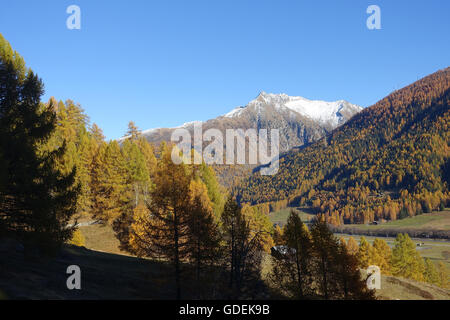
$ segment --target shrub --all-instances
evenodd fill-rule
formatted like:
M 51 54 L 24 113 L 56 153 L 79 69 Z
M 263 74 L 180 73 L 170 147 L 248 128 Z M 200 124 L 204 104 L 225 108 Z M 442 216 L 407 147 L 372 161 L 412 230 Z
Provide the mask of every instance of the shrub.
M 85 246 L 85 239 L 81 231 L 82 230 L 76 229 L 78 230 L 75 230 L 71 239 L 68 243 L 76 246 Z

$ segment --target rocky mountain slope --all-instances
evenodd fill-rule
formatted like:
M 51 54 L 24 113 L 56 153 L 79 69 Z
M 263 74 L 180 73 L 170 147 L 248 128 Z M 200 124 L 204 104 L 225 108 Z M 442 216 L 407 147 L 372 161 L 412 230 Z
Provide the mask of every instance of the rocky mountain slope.
M 292 97 L 285 94 L 269 94 L 262 91 L 257 97 L 245 106 L 238 107 L 226 114 L 213 119 L 202 122 L 203 132 L 211 128 L 219 129 L 225 135 L 225 129 L 241 129 L 246 130 L 250 128 L 258 129 L 280 129 L 280 152 L 287 151 L 294 147 L 303 145 L 315 141 L 345 122 L 362 109 L 361 107 L 342 100 L 331 102 L 309 100 L 301 97 Z M 150 142 L 158 144 L 163 141 L 170 141 L 171 135 L 176 128 L 159 128 L 142 131 L 142 133 Z M 194 125 L 200 122 L 188 122 L 178 128 L 187 128 L 193 136 Z

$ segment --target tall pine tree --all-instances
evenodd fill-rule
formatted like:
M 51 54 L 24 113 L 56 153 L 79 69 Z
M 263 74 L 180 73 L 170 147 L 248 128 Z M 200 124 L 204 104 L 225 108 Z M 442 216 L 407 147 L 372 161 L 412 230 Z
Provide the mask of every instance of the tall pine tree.
M 0 152 L 4 166 L 2 170 L 2 185 L 0 197 L 0 230 L 21 239 L 26 243 L 36 243 L 46 249 L 53 249 L 70 238 L 73 230 L 66 227 L 76 208 L 76 204 L 79 188 L 74 186 L 76 170 L 74 168 L 64 176 L 56 167 L 56 161 L 65 155 L 66 149 L 65 143 L 45 152 L 39 152 L 40 147 L 50 139 L 55 130 L 56 123 L 55 108 L 53 103 L 47 106 L 41 104 L 40 99 L 44 91 L 42 82 L 31 69 L 26 68 L 24 60 L 18 53 L 13 51 L 8 42 L 0 34 Z

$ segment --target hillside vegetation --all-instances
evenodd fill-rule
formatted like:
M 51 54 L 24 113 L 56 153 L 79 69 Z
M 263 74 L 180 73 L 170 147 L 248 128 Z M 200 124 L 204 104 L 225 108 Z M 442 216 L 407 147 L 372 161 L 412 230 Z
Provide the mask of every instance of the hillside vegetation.
M 348 223 L 365 223 L 376 220 L 394 220 L 442 209 L 449 204 L 450 132 L 448 127 L 450 122 L 450 67 L 424 78 L 409 86 L 394 92 L 373 106 L 366 109 L 356 115 L 346 123 L 321 140 L 300 150 L 292 151 L 280 158 L 280 169 L 275 176 L 263 176 L 256 174 L 243 181 L 235 191 L 239 202 L 257 205 L 267 211 L 268 207 L 300 205 L 310 205 L 317 213 L 325 215 L 328 222 L 337 225 Z
M 167 270 L 169 266 L 163 263 L 120 255 L 89 250 L 81 247 L 70 246 L 63 249 L 60 255 L 52 260 L 28 262 L 24 265 L 22 254 L 15 252 L 9 252 L 0 256 L 0 263 L 8 256 L 7 262 L 2 269 L 3 275 L 0 279 L 0 300 L 7 299 L 169 299 L 173 297 L 175 289 L 172 283 L 167 277 Z M 383 275 L 382 280 L 382 289 L 377 291 L 377 298 L 390 300 L 431 299 L 449 300 L 450 296 L 448 291 L 432 285 Z M 83 272 L 82 290 L 69 290 L 65 287 L 66 277 L 65 269 L 75 261 L 81 265 Z

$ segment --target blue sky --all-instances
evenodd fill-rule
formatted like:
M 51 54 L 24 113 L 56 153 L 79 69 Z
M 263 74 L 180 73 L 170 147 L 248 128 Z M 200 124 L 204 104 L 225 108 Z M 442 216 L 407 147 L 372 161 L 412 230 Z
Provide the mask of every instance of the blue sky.
M 411 1 L 351 0 L 308 1 L 296 0 L 185 0 L 137 1 L 69 0 L 11 1 L 1 0 L 3 4 L 0 13 L 0 32 L 25 59 L 28 65 L 43 78 L 46 88 L 45 100 L 52 96 L 62 100 L 71 99 L 81 104 L 92 121 L 99 125 L 110 140 L 124 135 L 129 120 L 134 120 L 141 129 L 176 126 L 188 121 L 209 119 L 225 113 L 239 105 L 245 105 L 261 91 L 303 96 L 310 99 L 333 100 L 344 99 L 367 108 L 391 92 L 449 65 L 450 57 L 450 0 Z M 81 8 L 81 30 L 66 29 L 66 8 L 73 3 Z M 368 30 L 366 8 L 373 3 L 381 8 L 381 30 Z

